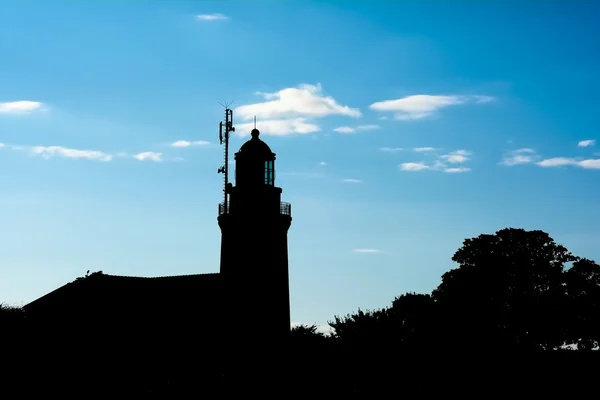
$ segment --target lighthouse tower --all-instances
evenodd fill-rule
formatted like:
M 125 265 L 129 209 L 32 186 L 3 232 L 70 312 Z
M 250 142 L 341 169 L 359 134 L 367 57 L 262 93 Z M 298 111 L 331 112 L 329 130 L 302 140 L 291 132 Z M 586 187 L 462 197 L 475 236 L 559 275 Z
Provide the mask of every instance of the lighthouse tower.
M 256 128 L 251 131 L 251 139 L 244 143 L 235 155 L 235 186 L 225 180 L 225 191 L 224 202 L 219 205 L 218 222 L 222 233 L 221 246 L 220 272 L 224 285 L 227 306 L 226 317 L 235 321 L 235 325 L 247 335 L 249 330 L 256 330 L 258 335 L 270 337 L 270 341 L 286 337 L 290 330 L 290 311 L 288 265 L 287 234 L 291 224 L 291 204 L 281 202 L 282 189 L 275 186 L 275 155 L 266 143 L 259 138 L 260 133 Z M 231 125 L 232 114 L 229 109 L 226 113 L 224 140 L 227 154 L 229 132 L 235 130 Z M 218 171 L 227 174 L 228 159 L 226 153 L 224 166 Z

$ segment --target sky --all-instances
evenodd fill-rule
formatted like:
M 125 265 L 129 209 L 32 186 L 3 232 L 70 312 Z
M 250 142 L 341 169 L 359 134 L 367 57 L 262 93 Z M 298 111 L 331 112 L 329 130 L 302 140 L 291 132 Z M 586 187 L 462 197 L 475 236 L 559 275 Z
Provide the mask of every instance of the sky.
M 276 154 L 276 185 L 283 188 L 283 200 L 292 203 L 293 222 L 288 235 L 292 321 L 324 325 L 336 315 L 388 306 L 395 297 L 407 292 L 430 293 L 440 282 L 442 273 L 457 267 L 450 259 L 465 239 L 507 227 L 544 230 L 577 255 L 600 261 L 600 99 L 598 2 L 570 2 L 308 1 L 56 1 L 0 0 L 0 302 L 21 306 L 90 271 L 132 276 L 156 276 L 218 272 L 220 244 L 216 205 L 222 200 L 223 147 L 219 145 L 218 127 L 225 114 L 221 103 L 232 102 L 236 132 L 230 142 L 233 153 L 248 139 L 255 115 L 262 138 Z

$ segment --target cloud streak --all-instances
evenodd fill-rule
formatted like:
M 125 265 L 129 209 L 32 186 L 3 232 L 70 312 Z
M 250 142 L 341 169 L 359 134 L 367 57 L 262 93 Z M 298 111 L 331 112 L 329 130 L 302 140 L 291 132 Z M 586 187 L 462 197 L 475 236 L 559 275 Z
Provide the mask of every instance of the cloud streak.
M 359 125 L 355 127 L 345 126 L 338 127 L 333 129 L 334 132 L 342 133 L 346 134 L 351 133 L 355 133 L 361 131 L 370 131 L 380 129 L 380 126 L 374 124 L 371 124 L 367 125 Z
M 286 119 L 264 120 L 257 122 L 256 126 L 262 134 L 273 136 L 284 136 L 292 134 L 308 134 L 317 132 L 321 130 L 319 126 L 313 123 L 309 123 L 306 118 L 295 118 L 291 119 Z M 236 133 L 238 137 L 246 137 L 250 136 L 251 131 L 254 127 L 254 123 L 243 123 L 236 126 Z
M 526 164 L 531 164 L 545 168 L 554 168 L 572 166 L 587 169 L 600 169 L 600 159 L 587 159 L 568 157 L 560 157 L 542 158 L 535 150 L 528 148 L 522 148 L 507 153 L 502 160 L 501 164 L 509 167 Z
M 357 253 L 361 253 L 365 254 L 366 253 L 371 254 L 376 253 L 380 253 L 383 251 L 379 249 L 367 248 L 356 248 L 358 249 L 353 249 L 353 252 Z
M 454 174 L 472 171 L 471 169 L 465 166 L 451 166 L 448 164 L 464 164 L 470 160 L 471 152 L 463 149 L 459 149 L 439 156 L 430 162 L 423 161 L 413 162 L 406 162 L 399 164 L 399 170 L 407 172 L 432 171 L 437 171 Z M 431 147 L 423 147 L 412 149 L 416 152 L 421 152 L 428 153 L 435 149 Z
M 402 121 L 415 120 L 419 120 L 430 117 L 440 110 L 447 107 L 452 106 L 468 104 L 479 104 L 488 103 L 496 99 L 490 96 L 476 95 L 467 96 L 461 95 L 427 95 L 421 94 L 419 95 L 413 95 L 393 100 L 387 100 L 376 102 L 370 105 L 369 108 L 378 112 L 390 112 L 394 113 L 394 119 Z
M 501 164 L 507 166 L 512 166 L 522 164 L 527 164 L 536 161 L 539 157 L 536 152 L 532 149 L 528 148 L 522 148 L 513 150 L 506 153 L 501 160 Z
M 112 155 L 99 151 L 74 149 L 60 146 L 34 146 L 30 148 L 30 152 L 36 156 L 40 156 L 45 159 L 50 159 L 56 157 L 74 159 L 83 159 L 101 161 L 110 161 L 114 158 Z
M 578 147 L 590 147 L 595 145 L 596 141 L 597 140 L 588 139 L 590 140 L 583 140 L 579 142 L 578 143 Z
M 140 161 L 149 161 L 158 162 L 162 161 L 162 153 L 150 152 L 142 152 L 132 156 L 136 159 Z
M 201 14 L 196 16 L 197 20 L 206 22 L 217 21 L 229 20 L 231 18 L 221 13 L 214 13 L 212 14 Z
M 41 109 L 44 103 L 33 101 L 15 101 L 13 102 L 0 102 L 0 114 L 16 114 L 29 113 Z
M 192 146 L 205 146 L 211 143 L 207 141 L 198 140 L 200 141 L 194 141 L 178 140 L 172 143 L 171 142 L 171 147 L 180 148 L 184 148 Z

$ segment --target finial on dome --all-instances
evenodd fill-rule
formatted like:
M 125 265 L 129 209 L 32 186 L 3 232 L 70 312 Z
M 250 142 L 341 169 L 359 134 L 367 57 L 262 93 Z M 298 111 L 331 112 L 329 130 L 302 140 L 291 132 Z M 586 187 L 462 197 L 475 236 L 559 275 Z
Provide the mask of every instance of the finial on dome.
M 258 137 L 260 133 L 258 129 L 254 128 L 251 132 L 251 135 L 253 139 L 259 138 Z

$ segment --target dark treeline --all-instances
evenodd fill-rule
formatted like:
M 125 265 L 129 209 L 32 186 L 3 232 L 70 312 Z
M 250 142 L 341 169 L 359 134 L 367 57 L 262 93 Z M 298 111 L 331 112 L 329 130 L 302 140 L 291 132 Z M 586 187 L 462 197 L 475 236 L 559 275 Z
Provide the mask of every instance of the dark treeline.
M 26 375 L 31 382 L 46 382 L 20 386 L 21 390 L 62 393 L 87 391 L 172 398 L 194 394 L 210 394 L 212 399 L 226 393 L 233 381 L 255 382 L 264 391 L 266 387 L 286 393 L 325 394 L 341 396 L 398 390 L 399 384 L 407 391 L 417 389 L 418 378 L 433 381 L 434 365 L 441 369 L 440 359 L 447 361 L 445 376 L 459 370 L 464 373 L 467 360 L 471 361 L 470 371 L 478 370 L 472 360 L 479 359 L 482 365 L 510 365 L 515 372 L 525 354 L 561 354 L 593 350 L 600 342 L 600 266 L 591 260 L 578 257 L 556 242 L 546 232 L 507 228 L 497 232 L 467 239 L 451 258 L 459 266 L 445 273 L 439 286 L 430 293 L 406 293 L 395 298 L 386 308 L 358 312 L 328 321 L 333 333 L 326 335 L 318 332 L 316 326 L 301 325 L 293 328 L 288 342 L 273 354 L 256 350 L 232 370 L 225 364 L 233 362 L 223 355 L 228 343 L 181 343 L 179 332 L 169 332 L 168 327 L 157 327 L 168 346 L 150 343 L 140 336 L 127 341 L 91 335 L 77 338 L 66 333 L 77 322 L 56 324 L 30 320 L 23 308 L 3 307 L 0 312 L 0 327 L 5 350 L 4 363 L 19 373 L 18 383 Z M 239 337 L 244 338 L 244 332 L 261 330 L 260 326 L 240 326 Z M 239 384 L 236 390 L 246 393 L 252 392 L 251 387 Z

